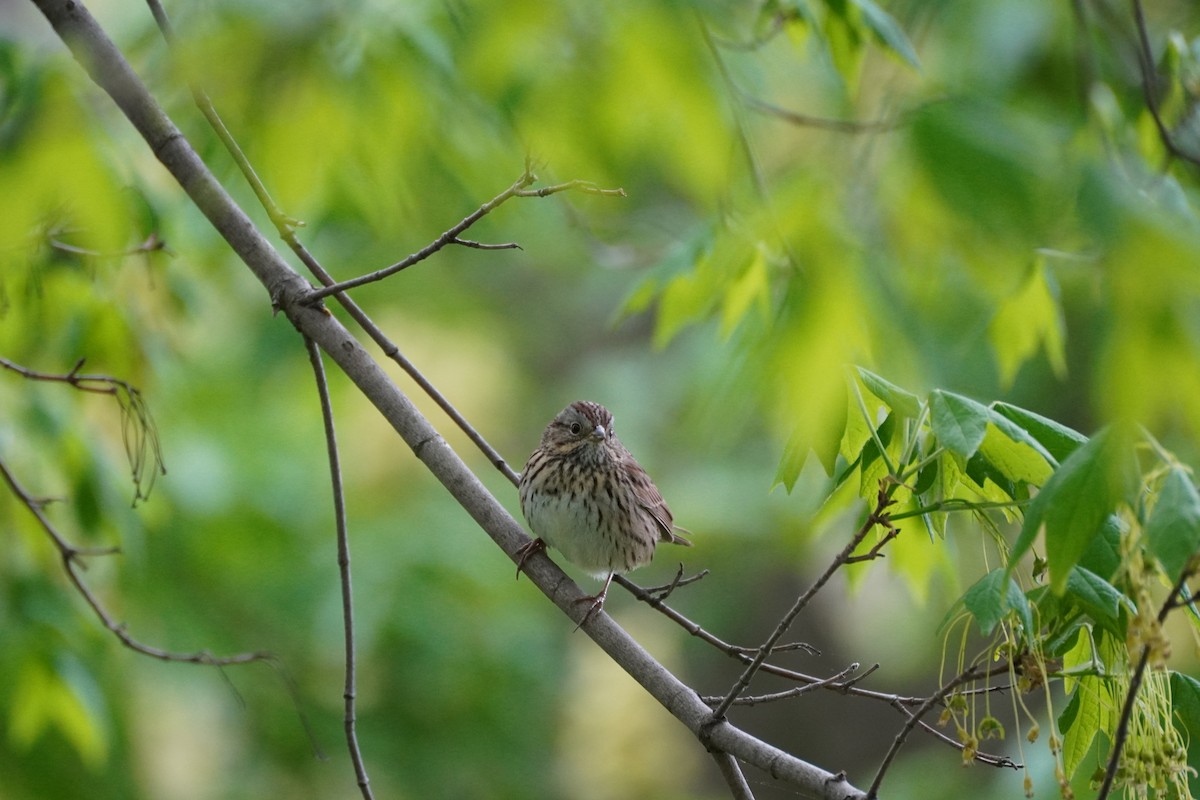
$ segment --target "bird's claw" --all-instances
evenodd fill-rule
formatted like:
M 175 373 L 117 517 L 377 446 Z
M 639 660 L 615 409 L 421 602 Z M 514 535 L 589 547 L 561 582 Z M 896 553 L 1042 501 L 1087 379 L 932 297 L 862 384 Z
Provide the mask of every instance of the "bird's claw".
M 532 556 L 546 550 L 546 544 L 544 540 L 539 537 L 532 540 L 522 546 L 515 554 L 517 560 L 516 577 L 518 580 L 526 561 Z

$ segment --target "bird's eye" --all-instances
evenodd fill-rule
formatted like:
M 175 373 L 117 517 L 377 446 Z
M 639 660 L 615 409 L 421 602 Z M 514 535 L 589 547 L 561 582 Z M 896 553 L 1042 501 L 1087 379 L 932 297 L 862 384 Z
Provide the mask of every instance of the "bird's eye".
M 582 431 L 581 425 L 577 422 L 573 422 L 570 426 L 570 431 L 572 435 L 577 435 Z

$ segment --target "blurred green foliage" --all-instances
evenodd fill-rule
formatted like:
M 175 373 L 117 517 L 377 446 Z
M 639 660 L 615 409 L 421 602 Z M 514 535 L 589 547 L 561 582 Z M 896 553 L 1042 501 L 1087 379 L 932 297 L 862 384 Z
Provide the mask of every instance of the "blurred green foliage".
M 510 202 L 472 228 L 471 239 L 520 242 L 522 251 L 451 250 L 355 296 L 396 342 L 517 468 L 552 415 L 574 398 L 605 402 L 698 546 L 675 557 L 715 573 L 675 602 L 724 638 L 754 642 L 856 525 L 853 486 L 822 506 L 847 427 L 846 364 L 861 364 L 894 384 L 868 388 L 895 410 L 916 394 L 1005 401 L 1089 434 L 1110 420 L 1135 419 L 1190 464 L 1200 455 L 1200 250 L 1195 165 L 1168 158 L 1143 97 L 1126 2 L 775 0 L 762 3 L 446 2 L 259 2 L 168 3 L 180 40 L 171 52 L 137 5 L 99 4 L 95 11 L 177 123 L 246 209 L 267 224 L 221 146 L 192 105 L 187 81 L 203 85 L 280 205 L 308 223 L 299 236 L 337 278 L 353 277 L 414 252 L 517 178 L 528 154 L 545 183 L 580 178 L 627 190 L 624 200 L 569 193 Z M 84 577 L 136 637 L 177 651 L 275 651 L 287 675 L 259 666 L 218 671 L 152 662 L 119 648 L 72 592 L 44 535 L 11 496 L 0 492 L 0 771 L 4 797 L 163 798 L 354 797 L 342 743 L 340 605 L 320 420 L 301 343 L 256 284 L 29 7 L 11 3 L 0 23 L 0 355 L 39 370 L 66 373 L 77 360 L 139 386 L 156 417 L 168 471 L 150 500 L 133 509 L 117 408 L 105 399 L 0 373 L 0 457 L 32 494 L 63 498 L 47 509 L 73 542 L 122 547 L 121 556 L 92 559 Z M 650 703 L 625 702 L 633 681 L 599 672 L 597 658 L 421 469 L 365 402 L 335 376 L 358 600 L 360 736 L 378 797 L 721 797 L 725 791 L 682 730 Z M 883 664 L 871 687 L 907 693 L 927 686 L 939 653 L 933 632 L 947 605 L 984 574 L 979 531 L 950 520 L 944 541 L 913 524 L 893 544 L 899 582 L 877 564 L 854 569 L 855 590 L 812 610 L 797 633 L 827 653 L 796 666 L 825 674 L 852 660 Z M 742 712 L 779 745 L 865 784 L 901 718 L 881 704 L 850 720 L 843 698 L 806 698 L 799 705 Z M 1161 108 L 1182 147 L 1195 149 L 1198 9 L 1179 0 L 1148 8 Z M 611 610 L 693 686 L 728 687 L 735 665 L 618 597 Z M 1014 796 L 1019 779 L 1008 772 L 951 772 L 959 753 L 937 744 L 896 773 L 888 796 L 932 797 L 928 768 L 946 776 L 944 797 Z M 420 396 L 416 399 L 510 509 L 516 494 Z M 983 744 L 1029 762 L 1038 792 L 1055 792 L 1053 766 L 1041 746 L 1017 754 L 1012 738 Z M 610 769 L 630 752 L 671 769 Z M 675 569 L 666 558 L 634 577 L 652 584 Z M 806 124 L 764 110 L 764 104 L 839 124 Z M 594 708 L 626 712 L 594 725 Z

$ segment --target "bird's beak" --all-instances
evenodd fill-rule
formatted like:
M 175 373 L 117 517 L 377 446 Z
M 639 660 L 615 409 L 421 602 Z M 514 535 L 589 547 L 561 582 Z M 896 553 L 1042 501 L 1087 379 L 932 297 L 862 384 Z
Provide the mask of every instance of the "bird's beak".
M 607 437 L 605 429 L 603 426 L 598 425 L 592 432 L 590 438 L 597 442 L 604 441 Z

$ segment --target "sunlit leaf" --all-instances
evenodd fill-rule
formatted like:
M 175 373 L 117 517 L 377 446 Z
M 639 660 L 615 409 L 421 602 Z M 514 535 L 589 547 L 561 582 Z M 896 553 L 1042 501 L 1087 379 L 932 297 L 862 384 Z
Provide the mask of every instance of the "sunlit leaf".
M 1008 422 L 1001 417 L 995 416 L 990 420 L 984 437 L 979 446 L 979 452 L 1009 481 L 1040 485 L 1051 475 L 1053 468 L 1044 455 L 1025 441 L 1016 440 L 1007 434 L 997 422 Z
M 853 283 L 840 276 L 825 276 L 807 287 L 802 301 L 791 308 L 779 324 L 774 336 L 771 366 L 781 424 L 796 444 L 788 449 L 795 456 L 799 447 L 818 448 L 822 463 L 831 474 L 847 420 L 847 389 L 845 377 L 847 367 L 861 355 L 864 347 L 861 336 L 847 329 L 845 323 L 853 319 L 858 294 Z M 793 456 L 777 472 L 777 481 L 788 485 L 800 474 L 795 469 L 802 461 Z
M 1044 349 L 1056 377 L 1062 379 L 1066 373 L 1066 361 L 1064 347 L 1064 325 L 1056 296 L 1052 290 L 1043 261 L 1039 259 L 1022 286 L 1012 295 L 1001 302 L 989 326 L 989 338 L 997 357 L 1001 381 L 1004 386 L 1011 386 L 1021 366 L 1040 349 Z
M 939 538 L 928 535 L 925 525 L 914 516 L 897 523 L 902 533 L 885 547 L 886 559 L 891 571 L 901 578 L 915 602 L 926 603 L 930 597 L 932 588 L 944 581 L 951 582 L 957 580 L 957 569 L 949 550 Z M 902 499 L 895 510 L 902 512 L 913 508 L 910 500 Z M 903 488 L 896 490 L 899 497 L 907 493 Z
M 889 381 L 862 367 L 856 367 L 857 373 L 868 390 L 889 406 L 888 407 L 902 416 L 910 418 L 916 418 L 920 411 L 920 400 L 916 395 L 895 385 Z
M 727 338 L 752 308 L 764 319 L 769 312 L 769 286 L 766 254 L 761 246 L 755 252 L 743 274 L 732 281 L 721 302 L 720 333 Z
M 1111 681 L 1092 676 L 1085 676 L 1079 680 L 1077 689 L 1059 718 L 1059 726 L 1063 733 L 1062 755 L 1064 772 L 1069 778 L 1085 759 L 1097 734 L 1101 732 L 1112 733 L 1116 701 L 1111 690 Z
M 1055 460 L 1057 466 L 1079 446 L 1087 442 L 1087 437 L 1057 422 L 1022 408 L 998 401 L 993 406 L 993 410 L 1001 416 L 1010 420 L 1026 431 L 1038 442 L 1042 445 Z
M 70 686 L 43 664 L 31 659 L 24 663 L 16 679 L 14 695 L 17 700 L 9 721 L 9 735 L 20 748 L 28 749 L 48 729 L 55 728 L 70 742 L 83 761 L 93 767 L 98 767 L 106 758 L 108 750 L 107 736 L 97 720 L 90 714 L 86 705 L 72 690 Z

